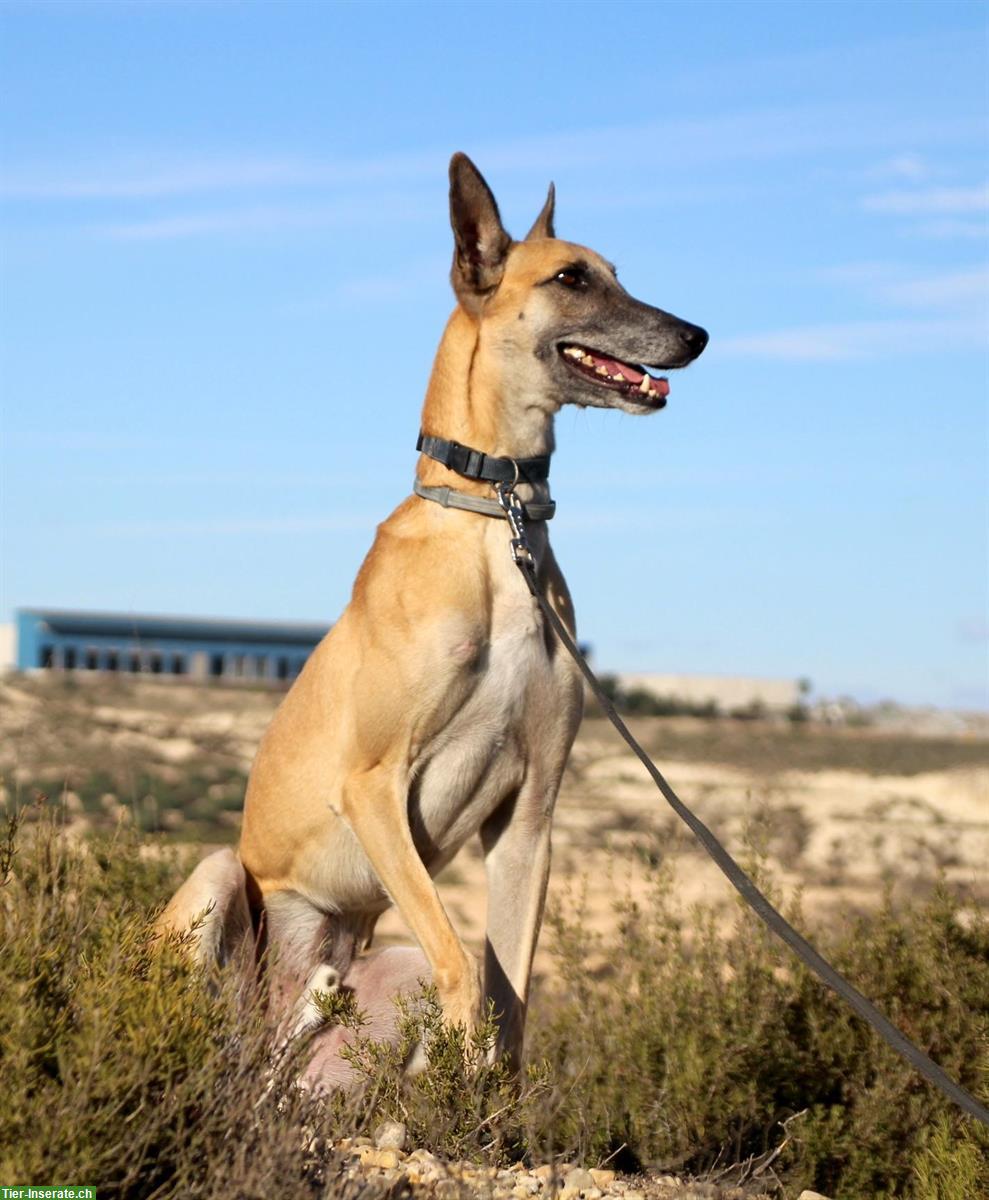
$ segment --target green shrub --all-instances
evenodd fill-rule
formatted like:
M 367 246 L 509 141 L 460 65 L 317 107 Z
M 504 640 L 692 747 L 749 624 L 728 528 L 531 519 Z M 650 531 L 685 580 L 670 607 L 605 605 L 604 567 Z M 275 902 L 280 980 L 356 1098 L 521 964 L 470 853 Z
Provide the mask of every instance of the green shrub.
M 122 828 L 113 839 L 84 841 L 63 836 L 58 809 L 30 810 L 27 826 L 0 831 L 0 1181 L 94 1183 L 106 1197 L 262 1197 L 356 1196 L 362 1185 L 341 1180 L 340 1161 L 320 1140 L 363 1132 L 386 1116 L 406 1122 L 412 1142 L 449 1157 L 484 1157 L 492 1164 L 557 1157 L 739 1178 L 759 1163 L 794 1196 L 805 1186 L 842 1200 L 876 1197 L 951 1200 L 989 1194 L 986 1133 L 940 1098 L 744 913 L 729 931 L 711 907 L 682 910 L 672 875 L 659 873 L 646 903 L 620 902 L 618 934 L 605 939 L 588 934 L 580 909 L 550 919 L 558 972 L 532 1004 L 529 1068 L 521 1082 L 488 1060 L 495 1030 L 489 1020 L 471 1039 L 443 1027 L 436 998 L 428 994 L 405 1007 L 396 1048 L 360 1038 L 360 1014 L 341 997 L 323 997 L 329 1015 L 358 1029 L 351 1057 L 368 1080 L 362 1092 L 322 1103 L 293 1088 L 304 1046 L 273 1063 L 262 1000 L 233 970 L 209 977 L 188 968 L 180 938 L 155 945 L 148 919 L 189 868 L 185 856 Z M 924 906 L 846 921 L 835 934 L 814 936 L 820 947 L 918 1043 L 969 1089 L 985 1098 L 989 1056 L 989 928 L 982 917 L 963 919 L 954 900 L 941 890 Z M 426 1048 L 427 1068 L 409 1080 L 404 1061 L 416 1044 Z
M 719 927 L 710 909 L 681 910 L 672 875 L 659 874 L 648 904 L 621 903 L 619 935 L 607 941 L 587 934 L 579 904 L 574 914 L 552 914 L 561 986 L 552 1002 L 544 996 L 531 1047 L 559 1087 L 571 1083 L 571 1099 L 556 1111 L 556 1144 L 583 1158 L 600 1158 L 620 1150 L 623 1158 L 653 1167 L 700 1172 L 766 1155 L 786 1141 L 774 1167 L 792 1189 L 812 1188 L 832 1197 L 932 1196 L 953 1194 L 946 1178 L 978 1178 L 983 1194 L 989 1194 L 986 1133 L 929 1086 L 805 969 L 745 909 L 729 934 Z M 985 1098 L 989 1073 L 989 924 L 982 918 L 962 923 L 955 900 L 940 889 L 927 904 L 897 915 L 890 907 L 813 936 L 820 949 L 916 1042 L 969 1090 Z
M 302 1125 L 312 1104 L 290 1087 L 297 1065 L 290 1060 L 271 1066 L 268 1034 L 259 1004 L 245 995 L 233 976 L 210 982 L 187 967 L 179 938 L 155 947 L 147 915 L 176 881 L 176 863 L 141 855 L 137 837 L 122 835 L 114 842 L 83 845 L 60 836 L 57 812 L 50 812 L 13 842 L 11 829 L 2 844 L 16 851 L 0 892 L 0 1088 L 0 1181 L 37 1183 L 72 1182 L 97 1184 L 101 1197 L 269 1196 L 275 1179 L 285 1195 L 322 1195 L 326 1162 L 316 1164 L 302 1152 Z

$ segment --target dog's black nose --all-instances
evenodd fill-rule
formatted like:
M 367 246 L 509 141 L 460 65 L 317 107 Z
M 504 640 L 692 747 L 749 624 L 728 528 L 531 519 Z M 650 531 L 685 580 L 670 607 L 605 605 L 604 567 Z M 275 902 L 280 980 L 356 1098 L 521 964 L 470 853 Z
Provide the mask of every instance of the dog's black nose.
M 683 322 L 682 328 L 678 331 L 679 337 L 695 358 L 705 349 L 709 339 L 707 332 L 703 328 Z

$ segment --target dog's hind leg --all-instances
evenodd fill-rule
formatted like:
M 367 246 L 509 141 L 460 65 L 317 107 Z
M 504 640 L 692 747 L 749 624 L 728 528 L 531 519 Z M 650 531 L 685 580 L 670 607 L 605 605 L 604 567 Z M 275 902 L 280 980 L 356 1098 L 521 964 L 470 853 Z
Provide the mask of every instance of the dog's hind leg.
M 233 956 L 252 933 L 252 924 L 247 897 L 246 873 L 236 854 L 228 848 L 215 852 L 201 861 L 177 891 L 156 921 L 156 930 L 162 934 L 188 935 L 190 952 L 195 961 L 204 964 L 223 964 Z

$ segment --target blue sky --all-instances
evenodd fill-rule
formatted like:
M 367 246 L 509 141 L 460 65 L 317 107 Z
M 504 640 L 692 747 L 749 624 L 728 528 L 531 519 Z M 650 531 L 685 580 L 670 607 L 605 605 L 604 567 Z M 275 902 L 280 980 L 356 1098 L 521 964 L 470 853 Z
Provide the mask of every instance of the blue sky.
M 452 150 L 468 151 L 494 186 L 508 228 L 523 234 L 555 179 L 559 233 L 615 260 L 628 290 L 709 329 L 710 349 L 673 383 L 668 409 L 651 419 L 565 409 L 558 421 L 553 542 L 575 595 L 581 631 L 601 668 L 810 677 L 819 693 L 980 708 L 987 705 L 987 214 L 986 7 L 975 3 L 355 4 L 160 2 L 59 4 L 0 4 L 2 109 L 2 620 L 21 604 L 332 621 L 341 610 L 376 523 L 409 491 L 420 404 L 433 353 L 449 309 L 446 165 Z

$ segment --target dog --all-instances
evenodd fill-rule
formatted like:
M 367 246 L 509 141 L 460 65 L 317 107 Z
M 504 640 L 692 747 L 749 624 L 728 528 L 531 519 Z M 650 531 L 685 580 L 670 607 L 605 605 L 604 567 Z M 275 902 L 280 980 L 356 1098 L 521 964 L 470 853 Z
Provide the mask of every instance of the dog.
M 515 242 L 504 229 L 493 193 L 471 160 L 458 152 L 450 163 L 450 217 L 455 241 L 451 279 L 457 302 L 439 346 L 424 402 L 415 491 L 383 522 L 356 579 L 350 604 L 313 654 L 279 707 L 260 745 L 249 779 L 239 852 L 222 851 L 202 862 L 161 915 L 161 929 L 187 930 L 197 916 L 196 951 L 200 960 L 221 961 L 261 924 L 274 1001 L 289 1036 L 315 1035 L 310 1082 L 340 1083 L 347 1073 L 338 1061 L 339 1031 L 322 1030 L 312 992 L 347 986 L 373 1015 L 370 1034 L 387 1036 L 394 1023 L 391 998 L 431 979 L 447 1022 L 473 1030 L 491 1002 L 498 1025 L 495 1053 L 520 1064 L 531 968 L 544 906 L 550 862 L 550 826 L 557 792 L 582 713 L 582 684 L 577 668 L 553 637 L 512 560 L 498 494 L 515 496 L 529 518 L 527 530 L 538 588 L 573 635 L 575 627 L 572 601 L 549 544 L 546 518 L 552 514 L 547 478 L 555 415 L 566 403 L 646 415 L 664 407 L 670 385 L 651 371 L 685 367 L 704 350 L 706 331 L 630 296 L 600 254 L 554 236 L 554 186 L 526 238 Z M 432 880 L 474 834 L 479 835 L 486 866 L 488 901 L 483 974 L 455 930 Z M 394 902 L 419 944 L 366 955 L 378 916 Z

